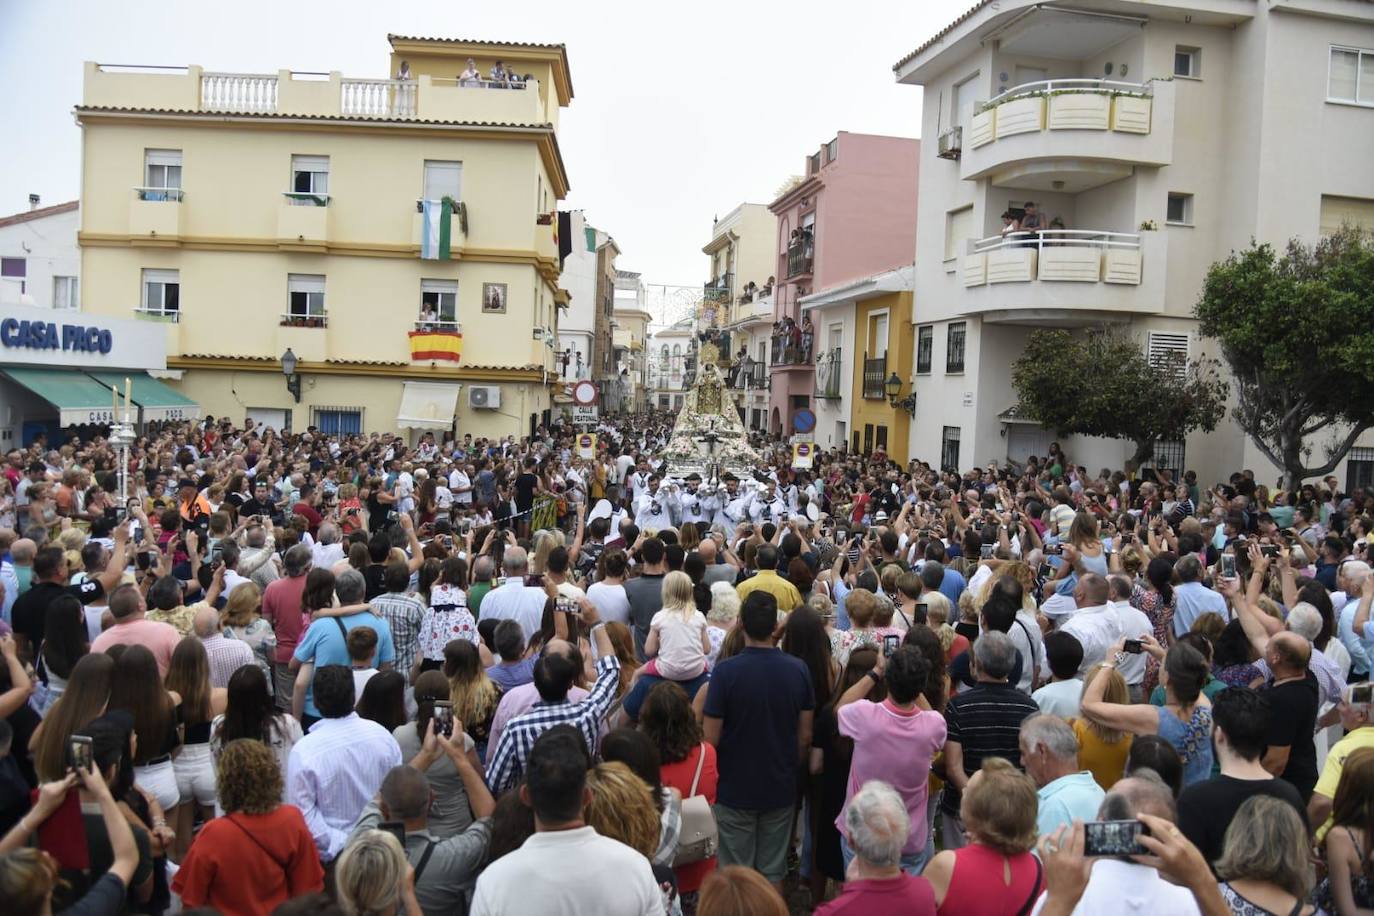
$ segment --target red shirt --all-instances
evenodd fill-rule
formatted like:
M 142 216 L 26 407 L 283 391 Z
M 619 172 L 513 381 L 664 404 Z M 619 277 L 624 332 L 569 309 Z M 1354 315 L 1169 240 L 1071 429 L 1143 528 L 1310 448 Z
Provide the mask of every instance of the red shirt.
M 322 517 L 310 504 L 303 502 L 298 502 L 292 507 L 291 512 L 302 516 L 308 521 L 308 529 L 313 537 L 318 533 L 318 529 L 322 521 Z
M 201 829 L 173 879 L 172 887 L 187 907 L 211 907 L 235 916 L 268 916 L 280 904 L 293 897 L 323 890 L 323 873 L 312 836 L 298 808 L 283 804 L 266 814 L 252 815 L 240 812 L 210 820 Z
M 275 660 L 279 663 L 288 663 L 308 622 L 302 611 L 302 598 L 307 576 L 303 575 L 295 577 L 285 577 L 270 583 L 263 593 L 261 615 L 272 624 L 277 640 Z
M 838 897 L 814 910 L 815 916 L 891 916 L 896 913 L 905 916 L 934 916 L 936 909 L 933 890 L 928 880 L 903 873 L 895 878 L 854 880 L 844 882 L 842 893 Z
M 663 786 L 678 789 L 684 798 L 689 795 L 698 759 L 704 748 L 706 756 L 697 785 L 697 795 L 705 796 L 709 803 L 714 804 L 716 800 L 718 776 L 715 747 L 703 742 L 682 761 L 661 765 L 660 776 Z M 675 869 L 678 880 L 680 893 L 698 890 L 705 877 L 716 869 L 717 859 L 713 857 Z

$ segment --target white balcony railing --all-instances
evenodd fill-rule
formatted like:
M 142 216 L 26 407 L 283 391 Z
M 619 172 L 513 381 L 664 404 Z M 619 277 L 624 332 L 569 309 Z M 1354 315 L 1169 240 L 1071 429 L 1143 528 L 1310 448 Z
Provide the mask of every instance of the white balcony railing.
M 455 320 L 430 319 L 428 320 L 416 320 L 414 323 L 414 330 L 419 331 L 438 331 L 454 333 L 461 333 L 462 329 L 461 323 Z
M 960 269 L 963 286 L 968 287 L 1036 281 L 1138 285 L 1142 282 L 1141 237 L 1136 234 L 1094 230 L 1046 230 L 1035 232 L 1015 232 L 973 241 L 961 261 Z
M 183 200 L 184 191 L 179 188 L 171 188 L 161 187 L 157 188 L 147 187 L 134 187 L 134 191 L 138 200 L 150 202 L 179 202 Z
M 1090 78 L 1070 78 L 1035 81 L 1011 87 L 991 100 L 981 102 L 975 107 L 975 111 L 981 111 L 1020 98 L 1063 93 L 1083 93 L 1135 95 L 1149 97 L 1152 93 L 1151 83 L 1136 83 Z
M 173 309 L 169 310 L 148 308 L 139 306 L 133 309 L 134 313 L 141 318 L 147 318 L 172 323 L 179 323 L 180 314 L 179 310 Z
M 415 115 L 417 90 L 415 82 L 407 80 L 344 79 L 341 84 L 341 110 L 344 115 L 359 115 L 375 117 L 411 117 Z
M 1003 248 L 1030 248 L 1041 250 L 1047 247 L 1123 248 L 1140 249 L 1140 238 L 1139 234 L 1092 230 L 1065 230 L 1018 231 L 975 241 L 974 251 L 980 253 Z
M 218 73 L 203 73 L 201 77 L 201 107 L 208 110 L 243 112 L 277 112 L 278 94 L 278 80 L 277 75 Z
M 330 200 L 330 195 L 326 193 L 283 191 L 283 196 L 288 204 L 292 206 L 313 207 L 328 207 Z

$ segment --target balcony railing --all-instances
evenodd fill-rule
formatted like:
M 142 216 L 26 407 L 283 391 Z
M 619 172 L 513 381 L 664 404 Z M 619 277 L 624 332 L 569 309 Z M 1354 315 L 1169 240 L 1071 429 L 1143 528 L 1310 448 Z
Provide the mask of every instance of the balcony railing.
M 175 309 L 168 310 L 160 309 L 154 309 L 142 307 L 135 307 L 133 310 L 136 316 L 141 319 L 161 321 L 168 323 L 179 323 L 180 311 Z
M 816 365 L 817 379 L 816 391 L 819 397 L 830 399 L 837 399 L 841 397 L 842 381 L 843 349 L 836 347 L 818 356 Z
M 965 150 L 976 149 L 994 141 L 1019 134 L 1061 130 L 1098 130 L 1132 134 L 1150 133 L 1153 91 L 1153 85 L 1096 79 L 1056 79 L 1032 82 L 1012 87 L 993 99 L 978 103 L 960 144 Z
M 789 334 L 780 334 L 772 336 L 772 347 L 770 363 L 774 365 L 809 365 L 811 361 L 811 355 L 809 349 L 794 344 Z
M 179 188 L 168 188 L 134 187 L 134 191 L 138 200 L 150 202 L 181 202 L 185 192 Z
M 413 117 L 416 113 L 417 86 L 413 80 L 344 79 L 341 83 L 341 110 L 344 115 L 357 115 L 373 117 Z
M 318 207 L 328 207 L 330 199 L 330 195 L 323 193 L 306 192 L 284 191 L 283 195 L 288 203 L 293 206 Z
M 881 356 L 870 358 L 866 356 L 863 362 L 863 398 L 868 399 L 882 399 L 886 396 L 885 385 L 887 377 L 887 367 L 886 354 Z
M 274 74 L 243 74 L 206 72 L 201 74 L 201 108 L 209 110 L 244 112 L 276 112 L 278 100 L 278 77 Z
M 327 328 L 327 314 L 314 314 L 282 313 L 280 322 L 280 326 L 284 327 Z
M 1141 281 L 1141 238 L 1138 234 L 1096 230 L 1045 230 L 1033 232 L 1015 232 L 978 240 L 962 260 L 961 273 L 964 286 L 971 287 L 1007 282 L 1044 281 L 1103 283 L 1139 285 Z
M 730 297 L 733 275 L 727 273 L 717 280 L 708 280 L 703 286 L 703 298 L 707 301 L 721 303 L 728 303 Z
M 787 274 L 789 278 L 810 274 L 813 266 L 813 249 L 808 245 L 798 245 L 789 248 L 787 254 Z
M 438 331 L 452 333 L 461 333 L 462 329 L 461 323 L 455 320 L 431 319 L 427 320 L 417 320 L 414 324 L 415 331 Z
M 767 388 L 766 366 L 762 362 L 752 361 L 746 366 L 743 362 L 735 365 L 730 380 L 732 388 L 739 390 L 757 390 Z

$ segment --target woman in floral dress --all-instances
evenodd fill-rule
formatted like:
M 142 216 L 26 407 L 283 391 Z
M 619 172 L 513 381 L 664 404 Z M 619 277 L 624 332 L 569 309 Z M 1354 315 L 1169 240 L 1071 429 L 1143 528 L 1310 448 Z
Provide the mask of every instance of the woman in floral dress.
M 1156 557 L 1150 561 L 1143 579 L 1136 583 L 1130 601 L 1131 605 L 1145 614 L 1151 620 L 1154 639 L 1162 646 L 1171 645 L 1173 640 L 1172 623 L 1176 605 L 1172 584 L 1173 566 L 1167 559 Z M 1148 696 L 1158 682 L 1159 662 L 1152 656 L 1147 659 L 1147 666 L 1142 688 L 1144 696 Z
M 463 640 L 476 644 L 479 638 L 475 620 L 468 608 L 466 599 L 467 565 L 465 561 L 456 557 L 451 557 L 443 561 L 438 578 L 430 589 L 429 606 L 422 621 L 419 637 L 420 649 L 423 657 L 422 670 L 440 669 L 443 665 L 445 644 L 453 640 Z

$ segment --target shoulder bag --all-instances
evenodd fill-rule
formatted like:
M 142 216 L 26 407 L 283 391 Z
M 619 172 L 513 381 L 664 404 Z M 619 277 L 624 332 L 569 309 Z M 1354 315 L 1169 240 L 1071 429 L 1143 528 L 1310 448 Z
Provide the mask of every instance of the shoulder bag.
M 699 758 L 688 795 L 682 800 L 679 843 L 673 863 L 674 868 L 706 860 L 715 855 L 718 847 L 718 829 L 711 807 L 705 796 L 696 794 L 704 765 L 706 746 L 704 741 L 700 747 Z

